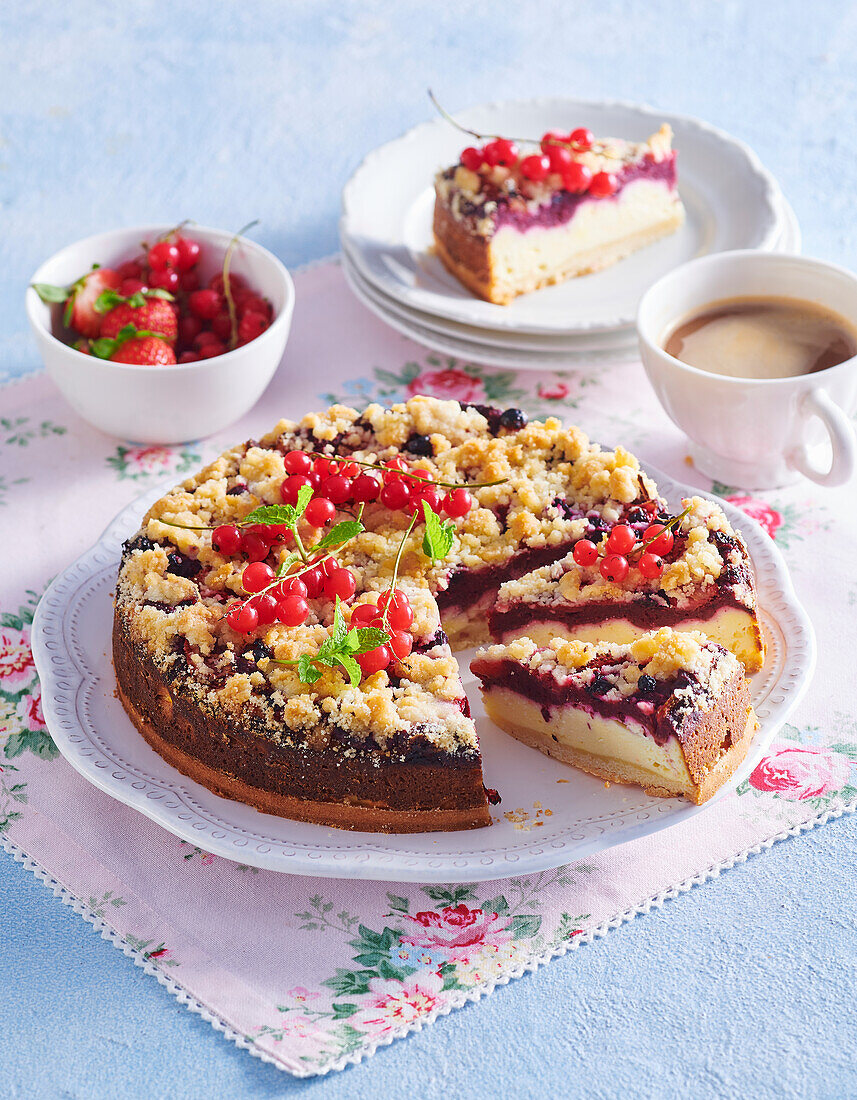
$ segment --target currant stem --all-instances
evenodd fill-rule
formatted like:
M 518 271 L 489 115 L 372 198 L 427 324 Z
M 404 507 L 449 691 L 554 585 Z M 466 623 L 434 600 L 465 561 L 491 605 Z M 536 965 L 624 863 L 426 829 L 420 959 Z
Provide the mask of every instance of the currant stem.
M 388 633 L 390 632 L 388 617 L 389 608 L 395 588 L 397 580 L 398 570 L 406 541 L 415 527 L 418 518 L 415 512 L 408 527 L 404 533 L 399 545 L 394 565 L 393 575 L 388 590 L 388 597 L 382 617 L 382 621 Z
M 251 228 L 258 224 L 257 218 L 246 225 L 234 235 L 228 246 L 224 257 L 222 273 L 223 279 L 223 289 L 230 321 L 230 333 L 229 347 L 232 351 L 237 346 L 238 330 L 237 312 L 232 294 L 229 273 L 232 256 L 240 238 Z

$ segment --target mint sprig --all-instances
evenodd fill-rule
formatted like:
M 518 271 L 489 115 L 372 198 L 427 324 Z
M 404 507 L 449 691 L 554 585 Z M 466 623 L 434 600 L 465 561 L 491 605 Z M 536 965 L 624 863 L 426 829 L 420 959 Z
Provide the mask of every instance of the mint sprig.
M 314 490 L 310 485 L 302 485 L 299 491 L 296 504 L 270 505 L 259 506 L 250 512 L 242 521 L 242 525 L 258 524 L 263 525 L 285 525 L 291 528 L 295 527 L 298 521 L 303 515 L 309 502 L 312 498 Z
M 305 653 L 296 661 L 276 661 L 275 663 L 296 666 L 299 679 L 302 683 L 313 684 L 321 677 L 323 667 L 333 667 L 337 665 L 343 668 L 352 687 L 358 687 L 363 671 L 355 658 L 390 642 L 390 634 L 374 627 L 348 628 L 342 613 L 341 602 L 337 596 L 331 633 L 324 641 L 315 655 Z
M 425 529 L 423 539 L 423 552 L 434 562 L 444 559 L 449 553 L 453 545 L 455 525 L 451 520 L 441 521 L 440 517 L 430 508 L 427 502 L 422 501 L 425 523 Z

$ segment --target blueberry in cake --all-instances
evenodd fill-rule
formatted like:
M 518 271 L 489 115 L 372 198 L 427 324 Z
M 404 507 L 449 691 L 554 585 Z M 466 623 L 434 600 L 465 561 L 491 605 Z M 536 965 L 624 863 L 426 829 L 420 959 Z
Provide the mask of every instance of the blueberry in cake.
M 361 413 L 340 405 L 296 422 L 282 421 L 265 437 L 235 446 L 154 504 L 124 548 L 115 601 L 114 660 L 122 703 L 144 738 L 175 767 L 217 792 L 282 816 L 351 829 L 404 832 L 476 828 L 490 823 L 478 741 L 452 650 L 489 641 L 489 612 L 510 583 L 550 587 L 546 571 L 590 546 L 613 581 L 595 588 L 591 620 L 608 637 L 612 620 L 644 591 L 653 626 L 677 625 L 673 609 L 715 598 L 741 573 L 743 613 L 755 623 L 753 580 L 743 545 L 714 504 L 673 517 L 634 457 L 622 448 L 606 451 L 557 419 L 530 423 L 522 412 L 415 397 L 390 409 L 372 404 Z M 702 570 L 687 523 L 690 515 L 722 557 Z M 683 582 L 648 600 L 653 577 L 673 571 Z
M 670 126 L 664 125 L 646 141 L 637 143 L 611 138 L 596 141 L 590 131 L 581 128 L 569 134 L 548 133 L 541 139 L 541 152 L 522 156 L 515 142 L 497 138 L 480 149 L 471 146 L 462 152 L 459 163 L 437 173 L 433 230 L 436 252 L 446 267 L 470 292 L 495 304 L 509 304 L 515 297 L 573 277 L 603 269 L 640 248 L 680 228 L 685 216 L 676 185 L 676 161 Z
M 697 804 L 708 800 L 743 760 L 757 727 L 744 670 L 734 654 L 697 632 L 677 632 L 665 627 L 641 636 L 630 644 L 592 643 L 555 638 L 542 647 L 526 637 L 504 645 L 494 645 L 478 653 L 470 667 L 480 679 L 486 711 L 497 725 L 530 747 L 609 781 L 640 784 L 649 794 L 666 797 L 681 796 Z

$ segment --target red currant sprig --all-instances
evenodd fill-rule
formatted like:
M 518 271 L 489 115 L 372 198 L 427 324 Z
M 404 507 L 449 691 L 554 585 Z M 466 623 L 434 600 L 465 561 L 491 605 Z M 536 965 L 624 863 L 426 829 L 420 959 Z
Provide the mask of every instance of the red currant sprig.
M 638 541 L 635 532 L 629 525 L 619 524 L 613 527 L 605 542 L 605 555 L 601 558 L 598 568 L 603 578 L 609 582 L 619 584 L 626 579 L 633 564 L 644 578 L 654 580 L 661 576 L 665 568 L 663 558 L 672 550 L 674 543 L 673 528 L 677 527 L 690 511 L 689 505 L 679 514 L 668 520 L 666 524 L 658 523 L 650 524 L 644 532 L 642 540 Z M 581 539 L 573 546 L 572 557 L 576 564 L 583 567 L 593 566 L 598 561 L 599 549 L 597 544 L 587 539 Z

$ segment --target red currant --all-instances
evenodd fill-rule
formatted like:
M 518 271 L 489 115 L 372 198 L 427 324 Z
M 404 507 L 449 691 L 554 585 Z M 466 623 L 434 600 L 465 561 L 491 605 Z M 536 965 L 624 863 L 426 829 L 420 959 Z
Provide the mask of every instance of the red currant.
M 413 622 L 413 613 L 407 596 L 403 591 L 396 589 L 391 596 L 387 591 L 379 597 L 378 605 L 380 612 L 386 612 L 387 621 L 393 630 L 408 630 Z
M 226 353 L 227 349 L 225 344 L 219 340 L 215 339 L 207 342 L 199 348 L 198 354 L 201 359 L 206 359 L 216 357 Z
M 289 526 L 284 523 L 279 525 L 268 525 L 268 529 L 273 537 L 273 542 L 284 543 L 289 543 L 293 538 L 292 532 Z
M 286 577 L 272 590 L 272 594 L 280 601 L 291 595 L 307 598 L 307 587 L 303 580 L 300 576 Z
M 402 660 L 410 654 L 413 648 L 413 635 L 406 631 L 392 631 L 390 638 L 389 647 L 393 654 L 397 659 Z
M 547 156 L 534 154 L 523 159 L 520 166 L 521 173 L 525 178 L 535 182 L 544 180 L 551 168 L 551 162 Z
M 586 150 L 590 149 L 595 140 L 592 132 L 586 128 L 577 128 L 570 133 L 569 138 L 570 142 L 576 145 L 582 150 Z
M 241 550 L 250 562 L 261 562 L 267 557 L 270 549 L 270 544 L 266 540 L 255 534 L 243 532 L 241 542 Z
M 318 598 L 321 594 L 325 578 L 321 568 L 317 567 L 305 571 L 301 575 L 301 579 L 307 590 L 307 597 L 311 599 Z
M 545 152 L 548 158 L 550 171 L 559 173 L 563 173 L 573 162 L 573 157 L 569 149 L 561 145 L 549 145 Z
M 637 566 L 642 576 L 648 579 L 656 579 L 660 577 L 664 570 L 664 561 L 653 553 L 645 552 L 641 556 L 637 564 Z
M 247 593 L 259 593 L 275 580 L 274 570 L 262 561 L 257 561 L 246 566 L 242 575 L 242 585 Z
M 124 297 L 132 297 L 133 295 L 146 289 L 146 284 L 139 278 L 128 277 L 123 279 L 119 287 L 119 293 Z
M 360 474 L 360 467 L 355 461 L 345 461 L 339 467 L 338 474 L 353 480 Z
M 654 539 L 645 549 L 655 555 L 663 555 L 667 554 L 672 550 L 674 543 L 674 536 L 672 530 L 659 523 L 655 523 L 646 528 L 643 535 L 643 542 Z
M 168 292 L 173 293 L 179 289 L 179 277 L 177 272 L 170 268 L 152 269 L 148 279 L 148 285 L 152 288 L 168 290 Z
M 355 502 L 360 503 L 367 503 L 378 499 L 382 488 L 378 479 L 368 474 L 361 474 L 355 478 L 352 488 L 352 495 Z
M 344 601 L 350 599 L 356 590 L 356 581 L 350 569 L 340 567 L 332 571 L 324 581 L 324 594 L 333 600 L 337 596 Z
M 272 625 L 276 620 L 278 613 L 278 604 L 276 599 L 271 593 L 263 593 L 253 596 L 248 602 L 256 611 L 258 618 L 258 624 L 262 626 Z
M 285 626 L 295 627 L 303 624 L 307 618 L 309 607 L 306 599 L 299 595 L 289 595 L 277 602 L 277 620 Z
M 316 497 L 309 502 L 303 516 L 309 524 L 316 528 L 321 528 L 325 526 L 334 519 L 336 512 L 336 508 L 332 501 L 326 498 L 320 497 Z
M 258 295 L 248 292 L 245 298 L 242 296 L 241 307 L 242 316 L 246 312 L 251 311 L 256 312 L 261 314 L 269 320 L 272 315 L 272 306 L 267 300 Z
M 284 467 L 287 474 L 309 474 L 313 466 L 313 461 L 310 455 L 303 451 L 289 451 L 284 457 Z
M 322 484 L 321 490 L 327 498 L 335 504 L 343 504 L 350 500 L 352 496 L 352 479 L 339 474 L 327 478 Z
M 178 338 L 180 343 L 185 344 L 192 344 L 202 331 L 202 320 L 191 314 L 183 314 L 178 321 Z
M 380 494 L 381 503 L 391 510 L 397 510 L 405 508 L 409 502 L 411 497 L 411 490 L 404 480 L 392 481 L 388 481 L 384 486 Z
M 364 654 L 355 657 L 365 676 L 370 676 L 388 667 L 391 660 L 391 653 L 387 646 L 382 645 Z
M 440 513 L 442 505 L 442 496 L 438 489 L 432 486 L 418 489 L 416 494 L 412 495 L 408 510 L 411 514 L 416 514 L 419 520 L 424 519 L 423 502 L 427 503 L 429 508 L 437 514 Z
M 149 265 L 154 271 L 174 267 L 179 259 L 179 250 L 176 245 L 168 241 L 159 241 L 149 249 L 147 256 Z
M 188 300 L 188 307 L 193 314 L 205 320 L 212 320 L 222 310 L 223 300 L 221 295 L 214 290 L 209 288 L 195 291 L 190 294 Z
M 209 343 L 219 343 L 218 338 L 208 329 L 200 331 L 193 341 L 197 349 Z
M 230 626 L 238 633 L 249 633 L 257 627 L 259 619 L 257 610 L 248 603 L 244 603 L 234 607 L 231 611 L 227 613 L 226 619 Z
M 141 280 L 143 276 L 144 272 L 143 264 L 138 260 L 129 260 L 118 265 L 115 270 L 122 280 L 129 279 Z
M 588 166 L 577 161 L 572 161 L 562 172 L 563 187 L 571 193 L 584 193 L 589 189 L 592 179 L 592 173 Z
M 618 179 L 614 174 L 606 172 L 600 172 L 595 174 L 592 178 L 589 188 L 590 193 L 597 197 L 606 197 L 615 193 L 618 188 Z
M 231 322 L 228 312 L 222 311 L 211 321 L 211 330 L 221 341 L 225 341 L 230 338 L 232 329 Z
M 540 145 L 543 152 L 549 155 L 551 150 L 559 147 L 558 143 L 563 144 L 569 141 L 568 135 L 557 131 L 549 131 L 543 135 Z
M 200 356 L 198 352 L 188 350 L 181 353 L 178 358 L 177 362 L 182 364 L 200 361 Z
M 284 503 L 294 505 L 297 503 L 298 496 L 300 489 L 304 486 L 312 486 L 308 476 L 302 474 L 298 474 L 287 477 L 281 484 L 280 489 L 281 498 Z
M 626 577 L 629 571 L 629 565 L 628 561 L 624 556 L 617 554 L 611 554 L 602 559 L 600 566 L 600 573 L 604 579 L 613 583 L 621 583 Z
M 277 540 L 278 530 L 273 525 L 263 524 L 253 524 L 247 528 L 247 532 L 259 538 L 266 543 L 269 547 Z
M 269 326 L 269 322 L 267 316 L 257 312 L 249 310 L 243 313 L 238 325 L 238 333 L 239 339 L 246 343 L 250 342 L 262 334 Z
M 220 525 L 213 530 L 212 537 L 212 544 L 213 548 L 224 555 L 231 556 L 237 553 L 241 545 L 241 532 L 236 526 L 230 525 Z
M 598 555 L 598 546 L 590 540 L 582 539 L 575 543 L 572 553 L 573 559 L 578 565 L 584 567 L 593 565 L 597 559 Z
M 241 292 L 247 290 L 247 282 L 242 276 L 230 271 L 229 276 L 229 282 L 230 292 L 234 300 L 238 298 Z M 224 291 L 224 280 L 222 272 L 217 272 L 209 281 L 208 287 L 213 290 L 222 295 Z
M 199 289 L 199 272 L 195 269 L 191 269 L 180 274 L 180 288 L 184 291 L 189 293 Z
M 443 503 L 443 509 L 450 518 L 463 518 L 471 509 L 473 505 L 473 497 L 467 489 L 459 488 L 448 492 L 444 498 Z
M 478 149 L 474 147 L 467 147 L 462 152 L 460 156 L 460 162 L 466 168 L 472 171 L 478 171 L 484 162 L 484 158 L 482 152 Z
M 180 272 L 185 272 L 194 267 L 199 261 L 201 252 L 201 248 L 198 242 L 192 239 L 179 236 L 175 241 L 175 247 L 178 254 L 174 264 Z
M 518 149 L 515 143 L 506 139 L 499 138 L 487 143 L 482 150 L 485 162 L 492 167 L 496 165 L 510 166 L 516 163 L 518 156 Z
M 637 540 L 634 530 L 628 525 L 621 524 L 614 527 L 607 538 L 606 547 L 608 553 L 623 555 L 628 554 L 636 544 Z
M 384 462 L 384 481 L 386 485 L 405 480 L 399 475 L 410 471 L 409 463 L 399 456 L 397 456 Z
M 354 606 L 351 616 L 350 625 L 354 628 L 360 628 L 369 626 L 380 614 L 378 607 L 374 604 L 368 603 Z

